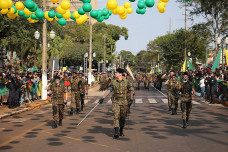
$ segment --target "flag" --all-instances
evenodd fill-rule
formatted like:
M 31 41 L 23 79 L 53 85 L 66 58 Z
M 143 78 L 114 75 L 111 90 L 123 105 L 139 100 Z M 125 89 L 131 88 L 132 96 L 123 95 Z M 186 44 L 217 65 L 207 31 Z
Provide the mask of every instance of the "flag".
M 212 69 L 214 71 L 217 69 L 215 68 L 219 68 L 220 58 L 221 52 L 221 48 L 220 50 L 217 57 L 216 58 L 213 64 Z
M 185 60 L 181 70 L 181 72 L 185 72 L 186 70 L 186 60 Z
M 127 65 L 126 69 L 130 75 L 133 79 L 135 81 L 134 75 L 133 74 L 129 65 Z
M 224 49 L 226 58 L 226 63 L 228 67 L 228 50 Z
M 191 70 L 195 69 L 194 68 L 191 63 L 189 58 L 187 58 L 188 64 L 189 69 Z

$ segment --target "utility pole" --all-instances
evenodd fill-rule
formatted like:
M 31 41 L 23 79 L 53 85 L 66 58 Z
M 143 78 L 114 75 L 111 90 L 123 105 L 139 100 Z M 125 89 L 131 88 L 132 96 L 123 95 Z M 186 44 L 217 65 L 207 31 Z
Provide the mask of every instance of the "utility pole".
M 104 67 L 104 72 L 106 72 L 106 34 L 104 34 L 104 62 L 103 69 Z
M 184 40 L 185 45 L 184 56 L 184 62 L 185 62 L 187 57 L 186 54 L 187 53 L 186 46 L 186 39 L 187 35 L 186 37 L 187 27 L 187 4 L 185 0 L 185 42 Z M 184 71 L 186 71 L 186 67 L 187 67 L 186 65 Z
M 42 30 L 43 34 L 42 35 L 43 39 L 43 43 L 42 47 L 43 45 L 42 54 L 42 95 L 41 93 L 42 100 L 46 100 L 47 98 L 47 90 L 45 90 L 45 88 L 47 85 L 47 23 L 46 19 L 44 19 L 43 26 L 43 32 Z M 46 9 L 46 0 L 43 0 L 43 10 L 45 13 Z
M 112 54 L 113 44 L 112 46 L 111 44 L 111 71 L 113 67 Z
M 91 15 L 89 19 L 90 25 L 90 37 L 89 52 L 89 64 L 88 79 L 88 84 L 91 85 L 91 80 L 92 82 L 91 78 L 92 74 L 92 24 Z

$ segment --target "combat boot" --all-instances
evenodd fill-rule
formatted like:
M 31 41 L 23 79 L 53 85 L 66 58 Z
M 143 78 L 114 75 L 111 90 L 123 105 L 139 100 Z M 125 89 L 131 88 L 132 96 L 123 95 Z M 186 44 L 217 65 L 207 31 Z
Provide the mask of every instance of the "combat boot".
M 119 128 L 117 127 L 114 128 L 115 132 L 113 138 L 114 136 L 114 140 L 115 139 L 119 138 Z
M 186 125 L 189 126 L 189 120 L 190 119 L 186 118 Z
M 71 108 L 70 115 L 73 115 L 73 108 Z
M 124 136 L 123 129 L 123 127 L 120 127 L 120 131 L 118 132 L 120 132 L 119 136 Z
M 55 121 L 53 121 L 53 125 L 52 128 L 57 128 L 57 122 Z
M 76 114 L 79 114 L 80 111 L 81 110 L 77 108 L 76 110 Z
M 177 115 L 177 108 L 175 108 L 174 113 L 175 111 L 175 115 Z
M 174 108 L 170 109 L 172 110 L 172 115 L 176 114 L 175 113 L 175 112 Z
M 169 105 L 169 110 L 167 111 L 171 111 L 171 107 Z
M 187 127 L 186 120 L 183 120 L 183 127 L 181 128 L 186 128 Z
M 59 122 L 59 126 L 62 126 L 62 119 L 60 119 Z
M 81 105 L 81 111 L 83 111 L 84 105 Z

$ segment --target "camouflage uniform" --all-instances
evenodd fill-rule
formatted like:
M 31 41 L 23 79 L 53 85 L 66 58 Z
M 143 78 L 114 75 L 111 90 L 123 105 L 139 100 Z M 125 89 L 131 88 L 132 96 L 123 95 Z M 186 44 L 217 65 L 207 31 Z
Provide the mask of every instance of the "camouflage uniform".
M 171 104 L 172 106 L 171 101 L 171 90 L 170 85 L 167 85 L 167 91 L 168 101 L 168 105 L 170 111 L 171 109 Z M 171 77 L 169 75 L 168 79 L 169 83 L 171 81 Z
M 86 79 L 80 78 L 78 79 L 81 79 L 82 82 L 80 86 L 79 85 L 80 89 L 80 94 L 81 106 L 81 110 L 83 110 L 84 106 L 85 95 L 85 91 L 86 89 L 87 83 Z
M 80 108 L 81 103 L 80 96 L 80 88 L 82 83 L 82 79 L 78 78 L 74 78 L 71 83 L 71 102 L 70 107 L 72 110 L 70 111 L 73 111 L 74 105 L 75 103 L 76 105 L 76 110 L 77 114 L 79 112 L 81 107 Z
M 170 89 L 170 101 L 171 99 L 170 103 L 171 101 L 172 114 L 176 114 L 178 105 L 179 93 L 179 83 L 176 79 L 176 81 L 174 80 L 170 80 L 168 85 Z
M 132 84 L 128 82 L 129 81 L 122 79 L 124 80 L 120 80 L 122 81 L 116 80 L 112 81 L 112 82 L 108 89 L 111 91 L 113 91 L 113 102 L 112 109 L 114 113 L 114 128 L 124 127 L 125 123 L 125 119 L 127 115 L 128 105 L 127 96 L 127 92 L 129 91 L 133 91 L 133 89 Z
M 132 90 L 127 90 L 127 94 L 128 108 L 128 113 L 130 113 L 130 108 L 132 104 L 131 99 L 131 91 L 134 91 Z M 131 84 L 130 85 L 134 88 L 133 85 L 134 87 L 134 83 L 133 80 L 131 76 L 127 76 L 127 79 L 125 80 L 129 81 L 127 82 Z
M 189 81 L 188 81 L 184 83 L 182 82 L 181 86 L 182 86 L 180 90 L 181 94 L 180 100 L 181 102 L 180 104 L 182 112 L 182 119 L 186 121 L 186 120 L 188 121 L 192 107 L 192 95 L 193 83 Z
M 52 103 L 53 115 L 53 119 L 54 121 L 61 120 L 63 119 L 64 111 L 64 98 L 65 88 L 64 84 L 60 83 L 59 85 L 54 82 L 50 87 L 51 90 L 53 95 L 52 98 Z
M 139 73 L 137 74 L 136 75 L 136 89 L 140 90 L 140 87 L 141 77 Z
M 151 78 L 149 74 L 146 74 L 145 77 L 145 82 L 144 83 L 145 89 L 148 89 L 149 91 L 150 81 Z

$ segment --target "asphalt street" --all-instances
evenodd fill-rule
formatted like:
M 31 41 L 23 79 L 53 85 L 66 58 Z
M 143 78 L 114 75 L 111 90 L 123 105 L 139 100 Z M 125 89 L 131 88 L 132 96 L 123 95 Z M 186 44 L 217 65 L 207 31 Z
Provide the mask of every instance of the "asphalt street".
M 85 152 L 89 151 L 94 152 L 153 152 L 226 152 L 228 149 L 228 113 L 227 108 L 220 105 L 210 105 L 204 102 L 204 100 L 197 97 L 193 99 L 193 107 L 190 119 L 190 126 L 186 129 L 182 129 L 181 111 L 178 107 L 178 115 L 171 115 L 168 110 L 166 93 L 165 88 L 160 92 L 151 86 L 150 90 L 144 90 L 142 86 L 140 91 L 136 91 L 135 99 L 135 105 L 132 106 L 132 112 L 127 119 L 124 132 L 125 136 L 118 139 L 113 139 L 113 116 L 111 108 L 111 103 L 110 96 L 105 100 L 103 104 L 98 106 L 81 125 L 76 126 L 83 118 L 96 104 L 104 92 L 97 92 L 98 88 L 94 88 L 89 92 L 89 96 L 86 100 L 86 110 L 77 115 L 69 116 L 67 106 L 65 109 L 65 118 L 63 121 L 63 126 L 56 129 L 52 129 L 52 111 L 51 104 L 39 108 L 6 118 L 0 120 L 0 152 L 47 152 L 51 151 L 60 152 L 71 152 L 76 151 L 81 152 Z

